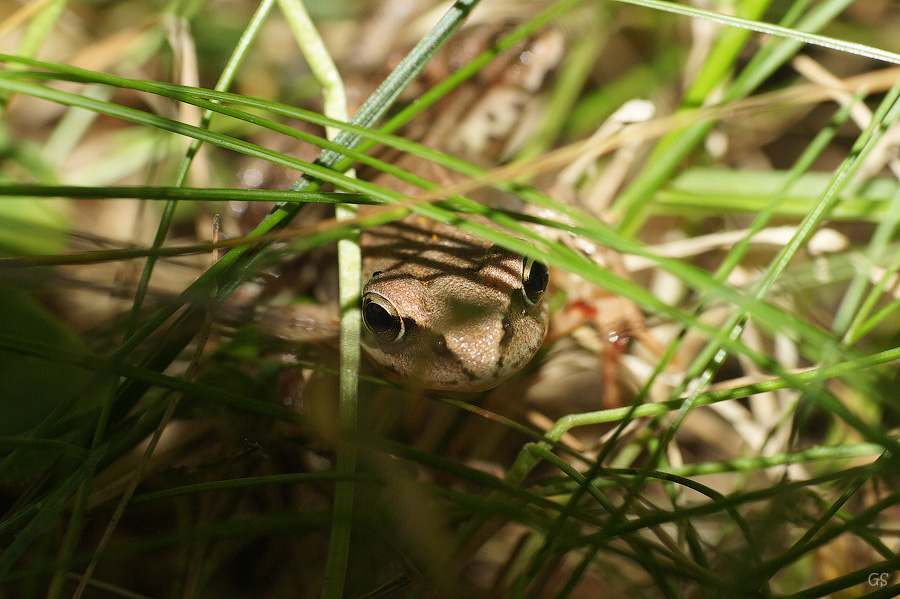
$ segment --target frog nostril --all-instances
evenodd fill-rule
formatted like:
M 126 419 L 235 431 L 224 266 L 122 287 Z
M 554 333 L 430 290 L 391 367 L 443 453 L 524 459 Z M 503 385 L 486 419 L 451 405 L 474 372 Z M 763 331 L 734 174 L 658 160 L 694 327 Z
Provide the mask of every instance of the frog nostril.
M 502 323 L 503 336 L 500 341 L 500 345 L 507 345 L 511 340 L 513 336 L 514 332 L 514 328 L 512 323 L 509 318 L 503 318 Z

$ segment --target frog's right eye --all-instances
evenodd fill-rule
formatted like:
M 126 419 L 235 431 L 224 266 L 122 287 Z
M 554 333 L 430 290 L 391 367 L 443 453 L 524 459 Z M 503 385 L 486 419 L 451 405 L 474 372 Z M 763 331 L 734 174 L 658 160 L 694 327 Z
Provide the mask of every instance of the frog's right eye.
M 390 342 L 399 342 L 406 334 L 405 325 L 396 308 L 386 297 L 374 292 L 369 292 L 364 294 L 362 302 L 362 313 L 363 321 L 367 329 L 378 338 Z
M 535 305 L 539 303 L 549 283 L 549 272 L 547 266 L 543 263 L 527 257 L 523 262 L 522 287 L 525 298 L 529 305 Z

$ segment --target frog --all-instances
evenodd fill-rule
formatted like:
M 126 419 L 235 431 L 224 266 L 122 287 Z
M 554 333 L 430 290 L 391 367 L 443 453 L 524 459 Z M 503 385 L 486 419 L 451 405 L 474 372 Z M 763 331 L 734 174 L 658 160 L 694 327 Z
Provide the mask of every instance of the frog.
M 451 225 L 432 220 L 417 214 L 412 214 L 400 220 L 364 231 L 360 239 L 363 255 L 363 286 L 361 300 L 363 326 L 363 348 L 370 359 L 392 376 L 435 390 L 480 391 L 496 386 L 519 370 L 532 359 L 544 341 L 548 326 L 548 309 L 543 297 L 549 281 L 548 267 L 540 261 L 525 257 Z

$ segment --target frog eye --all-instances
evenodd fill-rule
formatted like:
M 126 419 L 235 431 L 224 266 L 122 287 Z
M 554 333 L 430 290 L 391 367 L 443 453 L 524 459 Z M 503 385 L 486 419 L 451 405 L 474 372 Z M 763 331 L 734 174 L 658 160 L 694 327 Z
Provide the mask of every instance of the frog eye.
M 549 272 L 547 266 L 543 263 L 530 258 L 525 258 L 523 262 L 522 284 L 524 296 L 529 305 L 535 305 L 540 301 L 547 287 L 549 280 Z
M 377 337 L 386 341 L 396 342 L 401 340 L 405 334 L 405 325 L 396 308 L 392 303 L 380 294 L 369 292 L 364 295 L 362 305 L 363 322 L 368 330 Z

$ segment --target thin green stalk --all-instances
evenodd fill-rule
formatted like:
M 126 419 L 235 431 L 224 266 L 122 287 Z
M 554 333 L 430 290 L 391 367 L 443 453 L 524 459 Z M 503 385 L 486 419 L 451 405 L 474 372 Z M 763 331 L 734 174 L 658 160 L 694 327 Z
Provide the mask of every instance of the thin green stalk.
M 879 223 L 866 252 L 865 262 L 869 268 L 856 271 L 850 287 L 842 300 L 833 324 L 833 330 L 842 336 L 841 342 L 845 345 L 855 342 L 859 337 L 860 326 L 869 316 L 877 303 L 882 297 L 889 280 L 895 276 L 900 267 L 900 257 L 896 257 L 871 289 L 865 300 L 861 297 L 865 288 L 871 283 L 871 267 L 879 262 L 887 253 L 888 245 L 894 237 L 900 222 L 900 189 L 891 201 L 884 217 Z
M 41 149 L 41 156 L 47 163 L 55 168 L 61 167 L 66 159 L 83 139 L 85 134 L 96 120 L 97 114 L 83 109 L 74 108 L 67 111 L 60 120 Z M 103 101 L 109 101 L 113 94 L 113 88 L 95 85 L 86 85 L 81 94 Z
M 676 467 L 668 465 L 658 471 L 688 478 L 735 472 L 758 473 L 765 469 L 789 465 L 822 461 L 835 463 L 850 460 L 854 458 L 876 458 L 884 453 L 884 447 L 874 443 L 861 443 L 856 445 L 817 446 L 795 451 L 781 452 L 765 456 L 741 457 L 727 460 L 684 465 Z M 552 483 L 543 488 L 546 495 L 561 495 L 573 492 L 577 485 L 567 478 L 557 483 Z M 620 485 L 620 481 L 613 479 L 605 479 L 598 470 L 594 475 L 593 484 L 601 488 L 615 487 Z M 879 468 L 869 468 L 868 472 L 875 471 Z
M 16 49 L 17 53 L 24 56 L 36 56 L 48 37 L 53 35 L 54 28 L 68 5 L 68 0 L 50 0 L 30 21 Z
M 336 472 L 346 478 L 336 484 L 332 525 L 322 598 L 343 596 L 343 591 L 349 552 L 353 514 L 353 499 L 356 487 L 352 476 L 356 468 L 357 445 L 358 383 L 359 385 L 361 319 L 359 296 L 361 257 L 358 241 L 354 237 L 338 240 L 339 278 L 339 299 L 341 310 L 341 324 L 339 341 L 340 357 L 339 396 L 339 409 L 340 433 L 338 439 Z M 338 206 L 337 210 L 338 220 L 352 219 L 357 212 L 349 207 Z
M 357 427 L 361 321 L 359 303 L 361 255 L 357 240 L 353 236 L 338 240 L 340 326 L 339 425 L 336 472 L 342 478 L 336 482 L 332 520 L 322 594 L 323 599 L 343 597 L 350 549 L 353 515 L 357 453 Z M 340 74 L 302 3 L 297 0 L 279 0 L 279 4 L 315 77 L 323 90 L 325 115 L 340 122 L 349 120 L 343 83 Z M 337 204 L 335 211 L 337 222 L 352 220 L 356 215 L 356 208 L 350 205 Z M 336 138 L 342 130 L 337 128 L 328 128 L 325 133 L 330 140 Z
M 621 2 L 695 18 L 699 18 L 726 25 L 772 36 L 784 38 L 808 45 L 813 45 L 893 64 L 900 64 L 900 54 L 866 45 L 828 37 L 808 32 L 803 27 L 791 28 L 736 16 L 732 16 L 660 0 L 615 0 Z M 832 6 L 842 6 L 836 1 Z
M 858 323 L 854 322 L 850 328 L 845 345 L 853 346 L 861 339 L 891 315 L 900 310 L 900 299 L 895 299 L 878 310 L 870 317 Z M 896 256 L 871 292 L 861 310 L 864 315 L 869 314 L 878 300 L 880 300 L 884 291 L 891 279 L 891 274 L 900 270 L 900 256 Z
M 340 74 L 302 2 L 298 0 L 277 0 L 280 8 L 285 17 L 304 56 L 323 92 L 323 104 L 325 116 L 340 121 L 348 121 L 345 90 Z M 326 131 L 327 138 L 334 139 L 341 129 L 328 127 Z
M 214 201 L 226 198 L 250 202 L 269 202 L 273 201 L 303 203 L 319 202 L 326 203 L 374 204 L 378 202 L 369 196 L 357 193 L 341 192 L 294 192 L 282 190 L 231 188 L 202 188 L 151 186 L 90 186 L 14 184 L 16 185 L 0 185 L 0 201 L 12 197 L 67 197 L 89 199 L 110 199 L 125 198 L 164 201 L 169 199 L 203 201 Z

